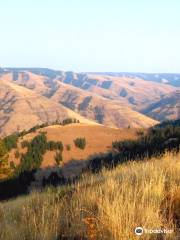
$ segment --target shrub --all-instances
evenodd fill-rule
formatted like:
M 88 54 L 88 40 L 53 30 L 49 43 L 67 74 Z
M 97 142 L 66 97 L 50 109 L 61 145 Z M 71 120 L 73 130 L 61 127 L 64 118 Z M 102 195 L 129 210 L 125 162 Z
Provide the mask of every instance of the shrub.
M 85 150 L 86 144 L 86 139 L 84 138 L 76 138 L 74 141 L 75 146 L 83 150 L 84 148 Z
M 13 134 L 11 135 L 10 135 L 4 138 L 3 140 L 8 151 L 9 151 L 14 148 L 17 148 L 17 144 L 18 136 L 17 134 Z
M 66 146 L 66 150 L 69 151 L 71 150 L 71 145 L 67 144 Z
M 7 160 L 8 155 L 7 157 L 7 151 L 6 146 L 4 142 L 4 140 L 3 142 L 0 138 L 0 166 L 4 164 L 6 164 Z
M 50 142 L 47 142 L 46 146 L 47 150 L 53 151 L 54 150 L 58 150 L 63 151 L 63 143 L 60 141 L 56 142 L 52 141 L 48 141 Z
M 62 156 L 62 152 L 58 151 L 57 151 L 55 155 L 55 160 L 57 165 L 59 166 L 63 159 Z
M 59 142 L 56 142 L 56 146 L 58 150 L 63 151 L 63 143 L 61 141 L 57 141 Z

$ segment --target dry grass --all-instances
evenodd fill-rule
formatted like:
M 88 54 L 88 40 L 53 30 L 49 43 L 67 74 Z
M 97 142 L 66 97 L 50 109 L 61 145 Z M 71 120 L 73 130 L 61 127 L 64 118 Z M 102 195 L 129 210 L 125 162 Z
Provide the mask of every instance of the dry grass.
M 96 125 L 96 123 L 83 117 L 77 113 L 74 112 L 60 104 L 55 102 L 52 100 L 38 94 L 34 91 L 18 85 L 12 82 L 6 81 L 0 79 L 0 86 L 1 84 L 0 93 L 0 97 L 4 102 L 3 109 L 6 109 L 6 111 L 0 111 L 0 117 L 3 119 L 9 119 L 2 122 L 0 136 L 4 136 L 12 134 L 16 131 L 20 131 L 27 130 L 33 127 L 38 124 L 49 122 L 53 122 L 57 120 L 62 121 L 67 118 L 74 118 L 78 119 L 82 123 Z
M 176 231 L 180 214 L 180 156 L 167 155 L 161 159 L 153 159 L 149 161 L 124 164 L 111 171 L 103 170 L 99 175 L 85 175 L 79 183 L 65 188 L 50 188 L 42 193 L 33 193 L 29 196 L 5 203 L 0 204 L 0 239 L 7 240 L 17 239 L 18 240 L 33 239 L 42 240 L 61 239 L 63 235 L 70 239 L 86 239 L 94 240 L 97 239 L 120 240 L 129 239 L 134 240 L 138 238 L 134 233 L 134 229 L 137 225 L 149 229 L 155 229 L 160 228 L 173 229 L 174 233 L 165 235 L 145 234 L 138 239 L 178 239 Z
M 72 124 L 64 126 L 57 125 L 46 127 L 40 130 L 35 133 L 31 133 L 26 135 L 21 139 L 19 139 L 18 144 L 18 149 L 21 154 L 26 152 L 27 149 L 23 149 L 21 146 L 22 141 L 26 140 L 29 141 L 39 133 L 39 131 L 43 131 L 47 132 L 47 137 L 48 141 L 62 141 L 64 148 L 62 155 L 63 157 L 63 164 L 64 174 L 69 177 L 72 174 L 76 174 L 76 170 L 74 167 L 73 163 L 70 163 L 72 159 L 80 159 L 77 169 L 78 168 L 80 172 L 84 166 L 84 162 L 80 160 L 88 160 L 87 159 L 91 156 L 96 154 L 108 152 L 108 151 L 112 150 L 112 142 L 115 141 L 126 140 L 130 139 L 133 140 L 138 138 L 137 129 L 118 129 L 106 127 L 107 126 L 97 125 L 81 124 Z M 57 165 L 54 159 L 55 151 L 47 151 L 43 157 L 43 161 L 41 166 L 42 168 L 53 167 Z M 85 150 L 78 149 L 74 144 L 74 139 L 79 137 L 85 137 L 87 142 Z M 20 159 L 15 158 L 16 149 L 12 149 L 9 155 L 9 162 L 12 161 L 17 165 L 20 163 Z M 69 144 L 71 148 L 69 152 L 65 146 Z
M 115 87 L 117 91 L 117 101 L 107 98 L 109 99 L 103 97 L 106 91 L 110 94 L 107 96 L 112 96 L 113 92 L 112 89 L 110 90 L 99 87 L 96 87 L 101 91 L 96 94 L 92 93 L 94 92 L 85 91 L 76 87 L 66 84 L 62 83 L 58 83 L 60 87 L 54 94 L 51 99 L 55 101 L 64 104 L 65 102 L 67 106 L 72 106 L 72 109 L 87 118 L 97 121 L 98 118 L 97 113 L 97 107 L 101 113 L 102 111 L 102 124 L 106 126 L 113 127 L 125 128 L 130 125 L 133 128 L 137 128 L 141 127 L 143 128 L 147 128 L 154 125 L 158 123 L 158 122 L 144 115 L 143 115 L 136 111 L 133 111 L 133 105 L 130 109 L 130 104 L 127 99 L 122 97 L 118 97 L 120 92 L 123 88 L 119 86 Z M 90 102 L 87 105 L 83 104 L 88 98 Z M 82 110 L 78 107 L 82 105 L 83 106 Z M 138 95 L 142 96 L 143 91 Z M 119 85 L 123 84 L 123 82 Z

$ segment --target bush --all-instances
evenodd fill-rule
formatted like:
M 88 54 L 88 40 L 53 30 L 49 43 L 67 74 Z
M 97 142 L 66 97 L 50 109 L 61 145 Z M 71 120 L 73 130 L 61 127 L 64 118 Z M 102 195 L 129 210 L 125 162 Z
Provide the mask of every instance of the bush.
M 60 141 L 56 142 L 52 141 L 48 141 L 50 142 L 47 142 L 46 146 L 47 150 L 53 151 L 54 150 L 58 150 L 63 151 L 63 143 Z
M 4 142 L 4 140 L 3 142 L 0 138 L 0 168 L 2 164 L 3 165 L 7 163 L 8 157 L 7 153 L 8 153 L 6 146 Z
M 8 151 L 9 151 L 14 148 L 17 148 L 17 144 L 18 136 L 17 134 L 12 134 L 12 135 L 5 137 L 3 140 Z
M 57 151 L 55 155 L 55 160 L 57 165 L 59 166 L 60 164 L 63 160 L 62 156 L 62 152 L 58 151 Z
M 64 119 L 62 123 L 62 125 L 66 125 L 74 123 L 79 123 L 80 121 L 76 119 L 70 118 L 66 118 L 68 119 Z
M 76 138 L 74 141 L 75 146 L 83 150 L 84 148 L 85 150 L 86 144 L 86 139 L 84 138 Z
M 69 151 L 71 150 L 71 145 L 67 144 L 69 145 L 66 145 L 66 150 Z

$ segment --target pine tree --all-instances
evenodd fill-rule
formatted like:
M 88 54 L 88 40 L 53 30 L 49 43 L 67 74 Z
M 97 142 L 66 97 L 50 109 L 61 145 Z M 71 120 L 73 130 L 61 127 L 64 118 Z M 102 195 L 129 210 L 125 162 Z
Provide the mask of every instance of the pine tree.
M 7 160 L 7 150 L 4 142 L 0 139 L 0 165 L 4 164 Z

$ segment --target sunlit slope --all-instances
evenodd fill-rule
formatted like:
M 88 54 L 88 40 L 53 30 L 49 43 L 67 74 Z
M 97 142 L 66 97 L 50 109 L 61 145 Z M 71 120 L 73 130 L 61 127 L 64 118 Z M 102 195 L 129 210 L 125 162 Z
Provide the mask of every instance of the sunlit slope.
M 129 126 L 135 128 L 141 127 L 146 128 L 150 127 L 156 124 L 158 122 L 138 112 L 133 110 L 124 102 L 121 102 L 113 100 L 107 99 L 97 95 L 66 84 L 60 83 L 59 88 L 54 94 L 51 99 L 64 105 L 72 109 L 87 118 L 95 121 L 110 127 L 119 127 L 119 128 L 123 127 L 127 128 Z
M 61 121 L 66 118 L 74 118 L 78 119 L 82 122 L 92 124 L 92 122 L 84 118 L 70 110 L 59 104 L 28 89 L 21 86 L 15 84 L 11 82 L 0 80 L 0 135 L 7 135 L 12 133 L 16 131 L 21 131 L 25 129 L 28 129 L 38 124 L 49 122 L 49 123 L 57 120 Z
M 62 126 L 57 125 L 45 127 L 38 130 L 34 133 L 30 133 L 26 135 L 22 138 L 19 138 L 18 145 L 17 149 L 14 149 L 9 153 L 9 161 L 14 161 L 17 166 L 20 162 L 20 157 L 16 158 L 14 154 L 18 151 L 21 157 L 21 153 L 26 153 L 26 148 L 22 148 L 22 141 L 30 141 L 41 132 L 46 132 L 47 141 L 52 141 L 56 142 L 60 141 L 63 143 L 62 160 L 62 164 L 65 168 L 65 173 L 72 174 L 70 173 L 76 174 L 76 171 L 81 171 L 82 167 L 84 167 L 87 161 L 80 161 L 82 160 L 86 160 L 97 154 L 106 153 L 112 149 L 112 142 L 118 140 L 136 139 L 138 136 L 138 130 L 132 129 L 117 129 L 105 127 L 106 126 L 88 124 L 76 123 L 78 124 L 73 124 Z M 42 169 L 43 168 L 56 166 L 55 156 L 56 150 L 51 151 L 47 151 L 43 157 L 43 161 L 41 165 Z M 74 141 L 77 138 L 86 138 L 86 146 L 83 150 L 75 146 Z M 69 146 L 69 149 L 66 147 Z M 71 160 L 75 160 L 74 162 Z

